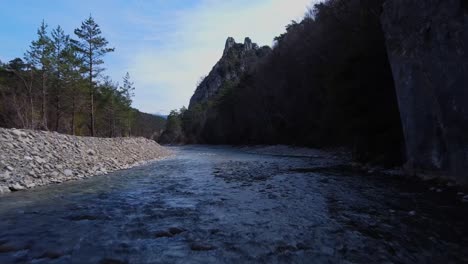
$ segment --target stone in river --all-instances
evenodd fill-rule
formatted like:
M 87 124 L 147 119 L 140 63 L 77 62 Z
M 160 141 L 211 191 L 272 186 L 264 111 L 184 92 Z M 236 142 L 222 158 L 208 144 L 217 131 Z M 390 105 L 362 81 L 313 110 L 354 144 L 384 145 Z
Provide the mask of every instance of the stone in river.
M 12 191 L 18 191 L 23 190 L 26 188 L 18 183 L 16 183 L 11 185 L 10 184 L 9 189 Z
M 10 189 L 6 186 L 0 186 L 0 194 L 9 193 L 10 191 Z
M 468 195 L 465 195 L 462 200 L 463 202 L 468 203 Z
M 207 251 L 214 250 L 215 248 L 214 246 L 206 244 L 198 243 L 193 243 L 190 248 L 192 249 L 190 250 L 197 251 Z
M 181 228 L 175 227 L 171 227 L 170 229 L 169 227 L 169 232 L 174 235 L 176 235 L 184 232 L 185 230 Z

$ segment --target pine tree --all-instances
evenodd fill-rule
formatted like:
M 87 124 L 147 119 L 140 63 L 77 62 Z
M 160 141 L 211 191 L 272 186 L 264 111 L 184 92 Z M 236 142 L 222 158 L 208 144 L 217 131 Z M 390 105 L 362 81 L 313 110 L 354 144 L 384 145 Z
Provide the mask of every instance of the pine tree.
M 65 47 L 62 53 L 61 58 L 62 63 L 61 64 L 62 77 L 61 80 L 65 93 L 64 100 L 67 100 L 67 105 L 69 105 L 70 123 L 69 128 L 72 135 L 76 135 L 77 126 L 76 117 L 82 103 L 81 99 L 86 92 L 86 85 L 85 81 L 81 75 L 81 70 L 83 67 L 83 61 L 79 54 L 74 45 L 73 46 L 70 40 Z
M 62 114 L 62 100 L 63 90 L 66 86 L 64 82 L 64 73 L 68 65 L 69 61 L 67 58 L 68 54 L 67 53 L 70 48 L 70 39 L 69 35 L 66 35 L 62 28 L 58 26 L 51 32 L 52 39 L 51 39 L 53 50 L 51 63 L 53 72 L 55 76 L 53 88 L 54 88 L 54 95 L 55 117 L 55 131 L 59 131 L 60 127 L 60 122 Z
M 47 119 L 47 97 L 48 89 L 49 75 L 51 64 L 52 45 L 51 40 L 47 34 L 47 29 L 48 25 L 43 21 L 37 32 L 38 37 L 37 40 L 33 41 L 30 46 L 30 50 L 26 52 L 25 59 L 31 68 L 31 77 L 34 75 L 33 70 L 40 71 L 41 103 L 41 110 L 40 114 L 41 120 L 41 128 L 47 130 L 48 126 Z
M 119 89 L 126 100 L 126 104 L 130 107 L 132 102 L 132 97 L 134 97 L 134 91 L 135 89 L 134 84 L 132 81 L 131 83 L 130 74 L 127 72 L 125 76 L 123 78 L 123 86 Z
M 134 97 L 134 92 L 135 88 L 133 83 L 130 78 L 130 74 L 127 72 L 123 79 L 123 85 L 120 89 L 120 93 L 123 99 L 124 109 L 124 117 L 126 120 L 125 124 L 126 122 L 127 135 L 130 136 L 131 132 L 132 113 L 133 113 L 131 106 L 132 102 L 132 98 Z
M 81 55 L 83 59 L 83 68 L 86 72 L 86 76 L 88 80 L 90 101 L 89 109 L 90 113 L 90 123 L 89 125 L 91 136 L 95 136 L 95 105 L 94 98 L 96 91 L 96 85 L 95 80 L 104 69 L 105 68 L 100 67 L 104 62 L 102 58 L 106 54 L 114 51 L 114 48 L 108 48 L 108 41 L 103 37 L 99 26 L 91 16 L 83 22 L 80 28 L 75 29 L 74 33 L 79 39 L 79 41 L 74 41 L 77 50 Z

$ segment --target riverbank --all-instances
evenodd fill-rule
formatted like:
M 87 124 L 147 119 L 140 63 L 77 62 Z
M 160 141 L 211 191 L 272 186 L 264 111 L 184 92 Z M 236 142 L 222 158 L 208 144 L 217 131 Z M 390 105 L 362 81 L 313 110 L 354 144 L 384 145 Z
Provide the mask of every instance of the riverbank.
M 172 153 L 154 141 L 143 138 L 96 138 L 65 135 L 52 132 L 11 129 L 0 128 L 0 194 L 12 191 L 17 191 L 55 183 L 81 179 L 103 174 L 144 164 L 170 155 Z
M 338 166 L 342 167 L 345 170 L 350 170 L 364 174 L 371 174 L 378 173 L 396 177 L 406 177 L 407 175 L 402 167 L 397 167 L 387 168 L 380 166 L 355 162 L 352 157 L 352 153 L 343 148 L 329 149 L 318 149 L 285 145 L 260 145 L 256 146 L 246 146 L 239 148 L 248 153 L 266 155 L 289 157 L 300 157 L 318 159 L 326 161 L 319 169 L 323 167 Z
M 373 175 L 378 174 L 395 179 L 399 179 L 403 182 L 411 181 L 414 185 L 427 186 L 428 190 L 435 192 L 445 192 L 450 193 L 458 200 L 468 203 L 468 186 L 461 184 L 457 184 L 457 182 L 422 173 L 418 174 L 410 174 L 402 167 L 387 168 L 373 164 L 364 164 L 353 161 L 352 154 L 344 149 L 324 150 L 302 147 L 283 145 L 259 145 L 257 146 L 244 146 L 239 148 L 243 151 L 254 154 L 290 157 L 300 157 L 318 159 L 326 161 L 316 167 L 306 169 L 312 172 L 324 170 L 332 168 L 358 173 L 362 175 Z

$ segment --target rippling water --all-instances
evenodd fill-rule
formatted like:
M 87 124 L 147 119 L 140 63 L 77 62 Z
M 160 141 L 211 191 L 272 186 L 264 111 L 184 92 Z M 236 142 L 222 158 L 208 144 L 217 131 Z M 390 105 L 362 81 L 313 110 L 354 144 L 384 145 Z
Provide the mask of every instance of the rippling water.
M 40 188 L 31 191 L 14 193 L 0 197 L 0 263 L 249 263 L 468 263 L 468 206 L 459 202 L 449 190 L 439 193 L 429 192 L 425 186 L 417 187 L 409 183 L 393 180 L 380 175 L 364 176 L 340 166 L 339 161 L 316 158 L 298 158 L 248 154 L 235 149 L 220 147 L 184 147 L 173 149 L 178 153 L 174 157 L 145 166 L 85 180 Z

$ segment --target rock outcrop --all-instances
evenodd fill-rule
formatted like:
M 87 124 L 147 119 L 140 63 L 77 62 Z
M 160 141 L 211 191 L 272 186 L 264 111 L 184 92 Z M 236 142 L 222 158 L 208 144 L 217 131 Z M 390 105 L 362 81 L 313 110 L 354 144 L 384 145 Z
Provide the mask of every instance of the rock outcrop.
M 223 86 L 228 82 L 238 82 L 243 73 L 249 70 L 262 58 L 268 54 L 271 50 L 268 46 L 260 47 L 256 44 L 252 42 L 250 38 L 245 38 L 244 44 L 238 43 L 235 42 L 234 38 L 229 37 L 226 42 L 222 58 L 218 61 L 211 71 L 198 86 L 190 101 L 189 109 L 193 107 L 194 105 L 206 102 L 211 98 L 218 95 Z
M 468 2 L 464 0 L 388 0 L 383 7 L 382 22 L 387 41 L 388 52 L 396 87 L 406 144 L 407 160 L 407 168 L 417 174 L 435 176 L 467 184 L 468 180 L 468 46 Z
M 158 144 L 154 141 L 143 138 L 101 138 L 79 137 L 48 132 L 0 128 L 0 193 L 21 190 L 49 184 L 85 178 L 96 175 L 105 174 L 112 171 L 128 168 L 170 155 L 169 151 Z

